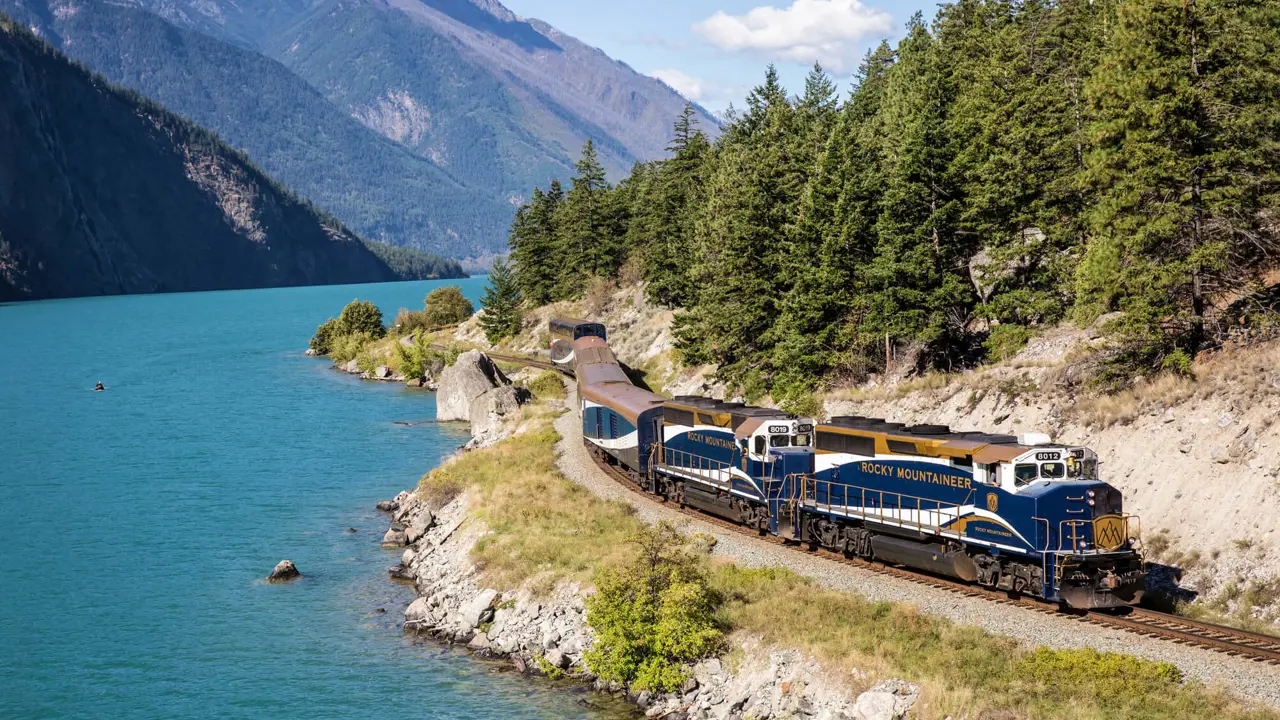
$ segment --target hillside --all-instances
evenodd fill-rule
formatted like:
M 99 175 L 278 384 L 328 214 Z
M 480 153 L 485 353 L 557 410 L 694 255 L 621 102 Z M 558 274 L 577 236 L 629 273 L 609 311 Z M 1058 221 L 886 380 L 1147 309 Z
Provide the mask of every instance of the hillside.
M 136 90 L 205 127 L 213 128 L 229 144 L 242 149 L 264 170 L 343 221 L 363 237 L 462 258 L 474 253 L 466 243 L 476 238 L 502 237 L 512 209 L 508 203 L 466 187 L 428 160 L 374 133 L 334 105 L 284 66 L 252 50 L 193 31 L 179 28 L 146 11 L 87 0 L 58 3 L 50 21 L 36 24 L 46 36 L 111 81 Z M 32 2 L 27 0 L 23 18 L 33 19 Z M 0 8 L 17 9 L 14 0 L 0 0 Z
M 519 19 L 499 3 L 486 0 L 322 1 L 139 0 L 113 4 L 98 0 L 0 0 L 0 5 L 72 55 L 116 81 L 136 89 L 201 122 L 246 151 L 254 161 L 368 237 L 463 258 L 487 258 L 505 249 L 506 229 L 517 205 L 552 177 L 568 174 L 586 138 L 592 138 L 610 175 L 618 179 L 637 161 L 660 157 L 684 100 L 668 87 L 539 22 Z M 717 123 L 702 112 L 703 128 L 714 133 Z M 138 15 L 144 11 L 164 22 L 148 22 Z M 266 62 L 255 51 L 283 63 Z
M 397 275 L 354 234 L 291 194 L 210 133 L 130 91 L 119 89 L 81 68 L 4 16 L 0 16 L 0 301 L 71 296 L 397 280 Z

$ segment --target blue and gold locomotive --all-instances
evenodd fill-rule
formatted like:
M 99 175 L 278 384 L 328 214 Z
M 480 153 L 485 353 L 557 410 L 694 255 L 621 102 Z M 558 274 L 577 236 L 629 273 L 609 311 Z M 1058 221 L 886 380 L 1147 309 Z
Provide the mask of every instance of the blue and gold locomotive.
M 906 426 L 876 418 L 838 417 L 822 424 L 777 410 L 686 395 L 670 400 L 633 385 L 604 340 L 603 328 L 572 341 L 572 360 L 577 380 L 584 441 L 595 454 L 625 469 L 637 485 L 650 492 L 782 537 L 861 557 L 898 564 L 1085 609 L 1135 605 L 1144 593 L 1145 571 L 1139 548 L 1137 518 L 1124 513 L 1120 491 L 1098 479 L 1098 459 L 1090 449 L 1051 443 L 1047 436 L 1033 433 L 1017 436 L 955 431 L 937 425 Z

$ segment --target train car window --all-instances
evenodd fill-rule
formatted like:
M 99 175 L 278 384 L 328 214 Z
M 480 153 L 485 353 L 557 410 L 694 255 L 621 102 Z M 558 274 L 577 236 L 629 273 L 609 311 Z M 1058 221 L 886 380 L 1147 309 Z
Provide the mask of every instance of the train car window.
M 810 435 L 806 434 L 800 434 L 793 436 L 792 441 L 793 446 L 800 447 L 806 447 L 810 445 Z
M 953 467 L 958 467 L 973 468 L 973 462 L 971 457 L 954 457 L 951 459 Z
M 749 450 L 749 443 L 745 438 L 740 441 L 740 448 L 742 453 L 747 453 Z
M 1085 478 L 1097 480 L 1098 476 L 1098 464 L 1096 460 L 1091 459 L 1087 459 L 1082 462 L 1083 469 L 1082 473 Z
M 766 448 L 766 438 L 763 436 L 757 436 L 754 441 L 755 449 L 755 454 L 760 455 L 764 455 Z
M 790 444 L 790 437 L 787 435 L 770 435 L 770 447 L 788 447 Z
M 1065 477 L 1065 464 L 1060 463 L 1046 463 L 1040 466 L 1040 471 L 1041 477 L 1045 478 L 1054 479 Z
M 1039 466 L 1035 464 L 1020 464 L 1015 467 L 1015 483 L 1020 487 L 1029 483 L 1037 479 L 1039 475 Z

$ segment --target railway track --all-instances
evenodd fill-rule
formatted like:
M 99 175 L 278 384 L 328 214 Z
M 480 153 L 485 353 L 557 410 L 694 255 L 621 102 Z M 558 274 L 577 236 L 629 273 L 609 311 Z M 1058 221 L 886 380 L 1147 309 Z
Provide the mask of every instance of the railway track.
M 912 570 L 820 549 L 813 549 L 770 535 L 763 535 L 735 523 L 646 493 L 624 473 L 607 462 L 587 444 L 588 453 L 599 469 L 631 492 L 682 514 L 765 543 L 784 546 L 792 550 L 818 556 L 837 563 L 931 587 L 955 594 L 980 598 L 1000 604 L 1013 605 L 1060 617 L 1072 617 L 1082 622 L 1121 630 L 1139 635 L 1196 647 L 1275 666 L 1280 666 L 1280 637 L 1247 631 L 1138 607 L 1123 615 L 1099 612 L 1066 614 L 1057 606 L 1036 599 L 972 585 Z M 559 371 L 569 377 L 574 377 L 571 371 L 543 360 L 522 356 L 487 353 L 493 359 Z
M 1071 618 L 1087 623 L 1210 650 L 1280 667 L 1280 637 L 1251 632 L 1142 608 L 1134 608 L 1126 615 L 1097 612 L 1066 614 L 1058 606 L 1035 599 L 972 585 L 874 561 L 850 557 L 823 549 L 813 549 L 769 535 L 764 535 L 724 519 L 646 493 L 624 473 L 601 459 L 595 452 L 589 452 L 597 467 L 629 491 L 682 514 L 765 543 L 782 546 L 842 564 L 960 595 L 980 598 L 1001 604 L 1018 606 L 1050 615 Z

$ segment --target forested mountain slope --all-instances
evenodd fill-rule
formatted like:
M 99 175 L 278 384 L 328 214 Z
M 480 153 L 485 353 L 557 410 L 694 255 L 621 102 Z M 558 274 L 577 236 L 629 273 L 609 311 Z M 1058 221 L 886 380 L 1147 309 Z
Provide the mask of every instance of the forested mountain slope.
M 395 280 L 398 276 L 355 235 L 289 193 L 212 134 L 132 92 L 117 88 L 77 66 L 20 26 L 0 14 L 0 301 L 69 296 Z
M 539 184 L 569 171 L 585 139 L 593 139 L 605 169 L 620 178 L 638 161 L 660 157 L 669 137 L 669 124 L 686 102 L 668 87 L 539 22 L 520 19 L 492 0 L 285 0 L 129 0 L 0 0 L 0 6 L 111 79 L 146 93 L 220 133 L 266 169 L 368 237 L 463 257 L 483 257 L 502 250 L 513 209 Z M 715 121 L 699 111 L 707 131 L 715 133 Z M 143 10 L 166 22 L 147 22 L 136 15 Z M 280 61 L 285 67 L 255 57 L 250 49 Z M 385 148 L 374 142 L 378 134 L 390 141 Z
M 1060 0 L 1051 3 L 1010 0 L 962 0 L 944 5 L 932 24 L 917 16 L 896 48 L 885 44 L 866 56 L 856 89 L 845 101 L 818 68 L 797 98 L 789 95 L 772 70 L 714 143 L 681 121 L 673 157 L 641 166 L 612 188 L 584 161 L 570 183 L 548 185 L 518 212 L 511 239 L 518 281 L 532 306 L 583 294 L 599 276 L 643 275 L 652 299 L 679 308 L 675 332 L 682 357 L 691 364 L 718 364 L 721 377 L 754 397 L 800 398 L 823 384 L 907 367 L 952 369 L 1012 354 L 1034 334 L 1059 322 L 1102 323 L 1115 342 L 1099 359 L 1095 379 L 1105 383 L 1168 371 L 1187 373 L 1196 354 L 1224 338 L 1229 328 L 1280 326 L 1280 291 L 1273 272 L 1280 264 L 1280 6 L 1272 0 Z
M 363 237 L 459 257 L 476 253 L 467 241 L 503 236 L 512 209 L 507 201 L 463 185 L 430 161 L 369 130 L 279 63 L 249 49 L 170 24 L 147 11 L 89 0 L 58 4 L 44 23 L 31 22 L 76 58 L 115 83 L 132 88 L 217 133 L 229 143 L 244 150 L 264 170 L 343 221 Z M 26 21 L 32 22 L 34 0 L 24 0 Z M 0 0 L 0 7 L 15 7 L 13 0 Z

